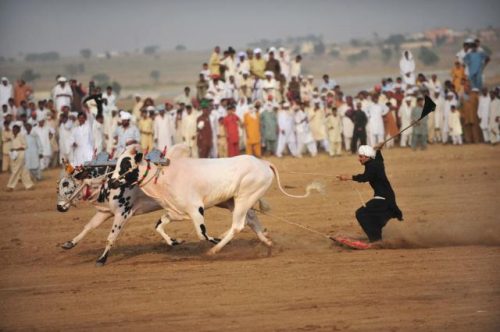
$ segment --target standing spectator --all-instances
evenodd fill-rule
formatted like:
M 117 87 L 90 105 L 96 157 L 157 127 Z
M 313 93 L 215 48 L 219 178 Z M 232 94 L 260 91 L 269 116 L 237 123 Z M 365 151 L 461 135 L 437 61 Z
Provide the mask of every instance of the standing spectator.
M 228 153 L 227 138 L 226 131 L 224 125 L 224 120 L 223 116 L 218 118 L 217 137 L 217 141 L 218 149 L 217 147 L 218 154 L 218 158 L 226 158 L 228 157 Z
M 172 141 L 175 130 L 175 125 L 172 120 L 170 115 L 166 114 L 164 106 L 158 110 L 158 115 L 155 117 L 153 130 L 154 134 L 154 139 L 155 147 L 160 150 L 169 149 L 173 145 Z
M 266 61 L 263 59 L 261 54 L 262 52 L 260 48 L 256 48 L 254 51 L 254 57 L 250 62 L 251 74 L 255 76 L 256 78 L 263 79 L 265 78 L 264 74 L 266 65 Z
M 42 180 L 40 165 L 40 161 L 43 157 L 43 148 L 39 138 L 37 134 L 33 132 L 31 124 L 27 123 L 25 124 L 26 136 L 25 134 L 26 141 L 25 162 L 25 166 L 29 171 L 32 177 L 39 181 Z
M 478 108 L 479 98 L 478 93 L 479 91 L 476 87 L 471 90 L 468 86 L 466 88 L 460 102 L 462 108 L 463 128 L 465 143 L 479 143 L 481 139 L 481 130 L 479 126 L 479 120 L 477 112 Z
M 62 164 L 63 159 L 68 162 L 73 160 L 72 153 L 73 150 L 71 145 L 71 141 L 73 122 L 74 121 L 70 120 L 68 115 L 64 113 L 60 114 L 60 121 L 58 129 L 59 137 L 59 160 Z
M 20 107 L 22 101 L 26 101 L 27 102 L 30 98 L 33 92 L 33 89 L 28 85 L 27 85 L 25 81 L 21 79 L 22 80 L 18 80 L 14 88 L 14 99 L 16 107 Z
M 129 145 L 136 144 L 140 144 L 140 134 L 138 128 L 130 123 L 132 117 L 130 113 L 125 111 L 121 111 L 120 114 L 121 125 L 116 130 L 114 134 L 114 138 L 117 143 L 116 146 L 117 155 L 122 154 Z
M 13 136 L 11 128 L 11 120 L 12 116 L 6 116 L 2 124 L 1 136 L 2 142 L 2 172 L 8 171 L 10 166 L 10 148 L 11 150 Z
M 239 130 L 241 122 L 239 117 L 235 113 L 236 109 L 234 104 L 230 104 L 228 108 L 228 113 L 226 117 L 224 117 L 223 124 L 225 128 L 227 136 L 228 156 L 231 157 L 239 155 Z
M 310 129 L 305 112 L 297 105 L 294 110 L 294 115 L 295 129 L 297 137 L 298 153 L 299 157 L 301 157 L 305 146 L 312 157 L 316 156 L 317 152 L 316 144 L 312 135 Z
M 175 98 L 175 103 L 179 104 L 183 103 L 185 106 L 190 105 L 192 105 L 190 93 L 191 90 L 190 89 L 187 85 L 184 89 L 183 93 Z
M 142 99 L 141 95 L 137 94 L 136 93 L 134 97 L 135 101 L 132 111 L 133 119 L 134 117 L 137 123 L 138 123 L 140 118 L 141 118 L 143 108 L 145 110 L 144 102 Z M 147 110 L 146 112 L 146 117 L 147 115 Z
M 145 151 L 151 151 L 153 148 L 153 120 L 148 115 L 148 108 L 142 108 L 140 117 L 137 123 L 138 128 L 140 132 L 140 140 L 141 148 Z M 153 110 L 154 112 L 154 107 Z
M 96 155 L 103 151 L 104 151 L 105 147 L 104 126 L 104 116 L 101 114 L 97 114 L 94 121 L 93 122 L 92 134 L 94 142 L 94 152 Z
M 296 76 L 295 77 L 298 79 L 301 75 L 302 71 L 301 70 L 301 63 L 302 59 L 301 55 L 297 55 L 293 61 L 291 62 L 290 69 L 290 77 Z
M 341 152 L 342 136 L 341 138 L 342 128 L 342 124 L 341 119 L 337 112 L 337 108 L 332 106 L 331 113 L 326 116 L 326 125 L 328 133 L 329 147 L 329 155 L 332 157 L 339 156 L 342 154 Z
M 202 100 L 201 105 L 202 113 L 197 119 L 197 140 L 198 154 L 200 158 L 208 158 L 212 147 L 213 137 L 210 118 L 210 108 L 209 104 L 207 100 Z
M 214 49 L 214 51 L 210 57 L 208 65 L 210 73 L 210 76 L 214 77 L 215 76 L 220 77 L 221 73 L 220 72 L 220 48 L 221 47 L 217 46 Z
M 197 127 L 197 122 L 198 112 L 193 111 L 192 106 L 188 105 L 186 108 L 186 114 L 183 116 L 181 124 L 182 140 L 190 149 L 190 156 L 194 158 L 198 157 L 197 142 L 196 143 Z
M 308 120 L 312 135 L 315 142 L 316 146 L 321 146 L 325 152 L 329 152 L 329 141 L 327 135 L 325 123 L 326 110 L 322 107 L 320 99 L 314 99 L 314 107 L 307 110 Z
M 286 147 L 288 146 L 288 149 L 294 157 L 298 157 L 297 146 L 297 142 L 295 132 L 294 115 L 289 111 L 290 105 L 287 101 L 282 105 L 282 109 L 278 111 L 278 131 L 279 129 L 278 144 L 276 154 L 277 157 L 281 158 Z
M 261 143 L 260 122 L 260 118 L 258 112 L 259 108 L 256 104 L 253 108 L 251 105 L 248 111 L 244 116 L 243 124 L 245 128 L 246 138 L 246 154 L 253 155 L 257 157 L 261 157 Z
M 451 71 L 451 79 L 454 87 L 456 91 L 462 91 L 463 87 L 462 83 L 463 81 L 466 77 L 464 67 L 463 65 L 459 60 L 455 61 L 453 69 Z
M 285 48 L 281 47 L 279 49 L 279 53 L 277 57 L 277 61 L 278 60 L 280 65 L 281 73 L 285 82 L 289 80 L 290 78 L 290 60 Z
M 335 80 L 334 79 L 330 79 L 328 75 L 326 74 L 325 74 L 322 76 L 323 82 L 320 87 L 320 90 L 326 89 L 327 91 L 329 90 L 333 90 L 337 84 Z
M 275 57 L 275 50 L 273 47 L 268 53 L 268 59 L 265 66 L 265 71 L 270 71 L 273 73 L 273 77 L 280 82 L 281 78 L 281 70 L 280 63 Z
M 347 96 L 349 103 L 343 101 L 340 97 L 338 100 L 338 112 L 341 119 L 342 125 L 342 132 L 344 140 L 344 147 L 347 152 L 350 149 L 354 131 L 354 125 L 352 120 L 352 116 L 353 110 L 351 106 L 352 104 L 352 97 Z
M 368 119 L 365 112 L 361 109 L 362 105 L 359 101 L 356 104 L 356 109 L 353 114 L 353 118 L 352 118 L 354 126 L 353 131 L 353 137 L 351 143 L 351 152 L 352 154 L 356 153 L 358 146 L 358 140 L 360 143 L 360 145 L 366 145 L 366 141 L 367 137 L 366 132 L 366 126 L 368 122 Z
M 412 101 L 413 98 L 411 96 L 407 96 L 401 106 L 399 110 L 398 114 L 400 118 L 401 128 L 407 128 L 411 123 Z M 411 146 L 411 141 L 413 128 L 406 129 L 401 135 L 400 144 L 401 147 Z
M 277 104 L 272 104 L 267 107 L 264 110 L 260 115 L 261 131 L 262 138 L 263 144 L 268 155 L 272 155 L 276 153 L 278 134 L 277 114 L 278 106 Z
M 462 145 L 462 129 L 459 112 L 456 109 L 455 105 L 451 105 L 451 112 L 449 116 L 449 123 L 450 135 L 452 139 L 453 145 Z
M 106 92 L 102 94 L 102 97 L 104 104 L 103 110 L 105 115 L 108 116 L 112 110 L 116 108 L 116 103 L 117 97 L 115 93 L 114 94 L 113 89 L 111 86 L 107 86 L 106 91 Z
M 467 66 L 468 70 L 468 76 L 471 83 L 472 88 L 482 89 L 482 74 L 485 66 L 489 63 L 490 59 L 485 53 L 478 50 L 477 44 L 473 43 L 470 52 L 466 54 L 464 58 L 464 62 Z
M 489 118 L 490 140 L 492 145 L 495 145 L 499 141 L 500 137 L 500 100 L 498 95 L 498 91 L 492 90 L 490 93 L 491 100 L 490 105 Z
M 389 108 L 385 105 L 379 103 L 379 94 L 374 93 L 372 97 L 372 104 L 367 108 L 368 113 L 370 137 L 370 144 L 374 145 L 378 144 L 382 142 L 384 138 L 384 129 L 383 116 L 389 112 Z
M 484 142 L 487 143 L 490 141 L 489 132 L 489 115 L 491 100 L 489 93 L 486 87 L 482 89 L 482 94 L 479 98 L 478 108 L 477 112 L 480 123 L 479 122 L 480 129 L 481 127 Z
M 199 79 L 197 83 L 196 84 L 197 94 L 197 98 L 199 102 L 206 97 L 207 91 L 208 93 L 209 84 L 203 72 L 200 72 Z
M 78 113 L 77 122 L 73 127 L 70 139 L 71 145 L 73 149 L 72 153 L 72 157 L 71 164 L 74 166 L 80 166 L 87 162 L 92 160 L 93 152 L 93 146 L 92 129 L 90 121 L 87 117 L 87 113 L 83 112 Z
M 415 71 L 415 62 L 413 58 L 413 56 L 411 52 L 407 50 L 405 50 L 402 55 L 401 59 L 400 60 L 400 70 L 405 86 L 411 85 L 412 86 L 416 84 Z
M 63 106 L 71 106 L 73 98 L 73 93 L 71 87 L 67 83 L 67 79 L 64 77 L 58 77 L 58 84 L 53 88 L 52 92 L 55 103 L 56 110 L 59 114 Z
M 13 125 L 12 130 L 12 138 L 10 150 L 10 163 L 11 175 L 8 181 L 7 187 L 7 191 L 13 191 L 16 187 L 20 178 L 26 190 L 30 190 L 34 185 L 31 179 L 28 171 L 25 166 L 25 151 L 27 146 L 25 136 L 24 134 L 20 133 L 21 126 L 22 125 L 18 122 Z
M 6 76 L 1 78 L 0 89 L 0 107 L 4 105 L 8 105 L 9 103 L 9 99 L 13 97 L 13 88 Z
M 74 111 L 78 112 L 82 111 L 82 102 L 85 95 L 86 94 L 82 87 L 81 83 L 78 83 L 76 79 L 71 79 L 70 81 L 70 85 L 72 93 L 71 108 Z
M 419 145 L 423 151 L 427 146 L 427 127 L 428 129 L 427 121 L 427 117 L 425 117 L 413 126 L 412 140 L 411 145 L 413 150 L 416 150 Z M 422 113 L 424 104 L 424 99 L 421 97 L 417 97 L 417 104 L 412 110 L 411 114 L 411 118 L 412 122 L 416 122 L 420 117 Z
M 45 170 L 50 164 L 51 159 L 53 153 L 51 145 L 51 140 L 55 133 L 54 129 L 46 124 L 46 120 L 44 116 L 38 119 L 38 124 L 33 130 L 34 134 L 38 136 L 40 140 L 42 150 L 41 154 L 42 156 L 40 162 L 40 169 Z

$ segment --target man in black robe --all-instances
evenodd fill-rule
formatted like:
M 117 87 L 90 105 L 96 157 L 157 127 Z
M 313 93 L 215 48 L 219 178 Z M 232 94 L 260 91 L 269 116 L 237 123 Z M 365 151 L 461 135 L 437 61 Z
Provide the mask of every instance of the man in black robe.
M 336 177 L 340 180 L 345 181 L 351 180 L 359 182 L 368 182 L 374 191 L 374 197 L 363 206 L 356 211 L 356 217 L 361 227 L 368 237 L 370 242 L 373 242 L 382 240 L 382 229 L 391 218 L 396 218 L 401 221 L 403 220 L 402 213 L 396 203 L 395 194 L 386 175 L 385 171 L 384 160 L 381 153 L 382 145 L 378 145 L 375 149 L 367 145 L 361 145 L 358 150 L 358 158 L 361 164 L 365 166 L 364 173 L 356 175 L 340 175 Z

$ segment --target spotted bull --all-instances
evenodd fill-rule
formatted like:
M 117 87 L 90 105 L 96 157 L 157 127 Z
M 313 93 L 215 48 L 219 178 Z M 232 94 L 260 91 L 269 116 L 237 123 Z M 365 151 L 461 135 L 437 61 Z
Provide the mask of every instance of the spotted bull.
M 141 190 L 164 208 L 165 212 L 157 226 L 158 231 L 168 243 L 170 238 L 164 231 L 163 227 L 172 221 L 185 220 L 191 219 L 199 239 L 209 241 L 217 245 L 210 249 L 209 254 L 214 254 L 221 250 L 233 237 L 243 229 L 246 224 L 255 232 L 260 240 L 268 246 L 272 246 L 272 242 L 264 233 L 259 221 L 252 208 L 263 196 L 270 187 L 275 176 L 280 190 L 287 196 L 298 198 L 308 197 L 312 189 L 319 189 L 317 184 L 312 184 L 307 187 L 305 195 L 297 196 L 286 193 L 281 186 L 277 169 L 269 162 L 248 155 L 244 155 L 230 158 L 208 159 L 196 159 L 183 157 L 172 160 L 168 166 L 162 166 L 154 165 L 144 159 L 142 153 L 136 151 L 136 147 L 130 147 L 117 159 L 117 164 L 110 181 L 110 188 L 120 188 L 124 186 L 135 186 L 140 185 Z M 220 240 L 209 235 L 204 221 L 205 210 L 214 206 L 226 207 L 232 212 L 232 226 L 225 232 Z

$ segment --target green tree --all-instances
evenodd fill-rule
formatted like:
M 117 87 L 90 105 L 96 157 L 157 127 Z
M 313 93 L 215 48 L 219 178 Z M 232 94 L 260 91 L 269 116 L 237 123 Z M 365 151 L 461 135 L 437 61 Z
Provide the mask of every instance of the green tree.
M 32 82 L 36 80 L 42 76 L 38 73 L 36 73 L 31 69 L 26 69 L 21 75 L 21 79 L 25 81 L 26 82 Z
M 179 44 L 177 46 L 176 44 L 175 50 L 178 51 L 185 51 L 187 49 L 185 45 Z
M 150 76 L 154 81 L 157 84 L 159 80 L 160 76 L 160 71 L 158 70 L 153 70 L 152 72 L 151 70 Z
M 90 49 L 86 48 L 81 50 L 80 51 L 80 55 L 85 59 L 89 59 L 91 57 L 92 53 L 92 51 Z
M 92 80 L 95 82 L 96 86 L 103 86 L 108 84 L 110 80 L 110 78 L 107 74 L 103 73 L 99 73 L 92 76 L 91 79 Z
M 418 58 L 424 65 L 429 66 L 435 64 L 439 62 L 439 57 L 435 52 L 430 49 L 426 47 L 421 47 L 419 51 Z

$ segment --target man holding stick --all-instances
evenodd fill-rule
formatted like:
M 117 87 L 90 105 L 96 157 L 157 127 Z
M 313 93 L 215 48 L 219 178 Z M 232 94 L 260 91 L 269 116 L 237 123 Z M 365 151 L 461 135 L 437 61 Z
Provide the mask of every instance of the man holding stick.
M 337 178 L 342 181 L 368 182 L 374 191 L 374 197 L 356 211 L 356 217 L 361 227 L 368 237 L 369 241 L 374 242 L 382 240 L 382 229 L 391 218 L 396 218 L 401 222 L 403 218 L 402 212 L 397 205 L 395 194 L 385 172 L 384 160 L 382 156 L 381 150 L 384 144 L 393 139 L 408 129 L 416 125 L 430 113 L 434 111 L 436 106 L 434 102 L 426 95 L 425 100 L 420 117 L 403 129 L 397 134 L 387 139 L 383 142 L 373 147 L 366 145 L 361 145 L 358 150 L 358 161 L 366 167 L 364 173 L 356 175 L 338 175 Z M 369 246 L 349 241 L 346 244 L 345 239 L 331 238 L 334 240 L 348 245 L 353 248 L 365 249 L 370 247 Z
M 356 217 L 361 227 L 368 237 L 370 242 L 374 242 L 382 240 L 382 229 L 391 218 L 396 218 L 401 221 L 403 220 L 401 211 L 396 203 L 395 194 L 387 177 L 385 171 L 384 161 L 381 151 L 383 144 L 379 144 L 374 148 L 367 145 L 360 146 L 358 150 L 358 161 L 366 167 L 364 173 L 356 175 L 338 175 L 337 178 L 342 181 L 347 181 L 351 180 L 359 182 L 368 182 L 374 191 L 374 197 L 356 211 Z

